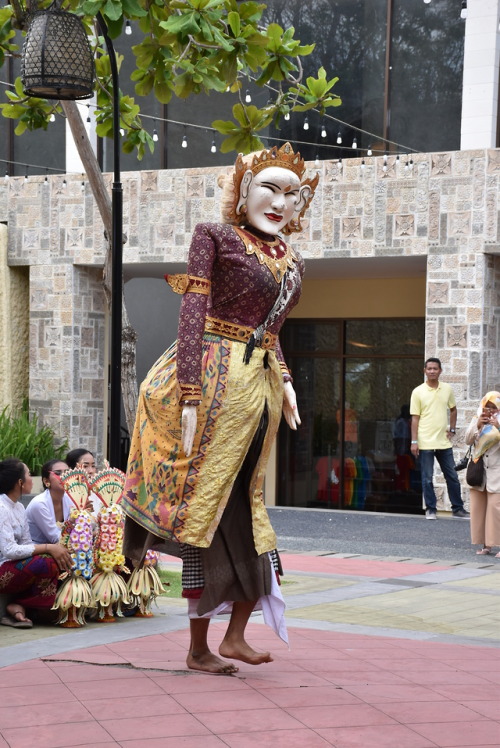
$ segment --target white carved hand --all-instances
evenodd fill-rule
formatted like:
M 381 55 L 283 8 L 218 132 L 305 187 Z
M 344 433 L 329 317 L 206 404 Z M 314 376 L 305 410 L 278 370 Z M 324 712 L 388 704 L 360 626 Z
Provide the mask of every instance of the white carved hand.
M 197 405 L 185 405 L 182 410 L 182 416 L 181 420 L 182 426 L 182 431 L 181 440 L 183 449 L 186 457 L 189 457 L 192 451 L 193 443 L 197 425 Z
M 296 394 L 290 381 L 284 383 L 284 387 L 283 414 L 287 423 L 292 430 L 297 430 L 297 426 L 301 424 L 296 402 Z

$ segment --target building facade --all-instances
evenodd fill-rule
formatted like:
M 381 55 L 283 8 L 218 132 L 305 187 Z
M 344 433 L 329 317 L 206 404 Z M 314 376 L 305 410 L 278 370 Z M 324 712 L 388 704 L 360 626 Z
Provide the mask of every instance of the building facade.
M 284 505 L 413 512 L 421 506 L 419 476 L 404 444 L 407 434 L 406 406 L 412 389 L 422 381 L 423 360 L 438 355 L 443 363 L 443 379 L 453 385 L 460 410 L 456 443 L 458 456 L 465 427 L 484 391 L 500 388 L 499 360 L 500 274 L 499 197 L 500 153 L 497 147 L 500 0 L 469 0 L 465 24 L 458 11 L 452 38 L 461 58 L 448 68 L 464 80 L 459 99 L 461 114 L 448 134 L 449 148 L 440 152 L 391 154 L 338 159 L 341 151 L 308 166 L 322 175 L 305 231 L 293 240 L 307 261 L 303 297 L 284 328 L 282 343 L 294 376 L 304 426 L 295 434 L 282 430 L 266 483 L 266 501 Z M 42 169 L 40 175 L 14 176 L 0 182 L 0 247 L 2 295 L 3 405 L 17 404 L 28 393 L 31 408 L 73 447 L 84 445 L 102 457 L 107 451 L 109 317 L 102 286 L 105 245 L 102 224 L 88 185 L 78 173 L 47 177 Z M 125 294 L 132 322 L 138 332 L 138 380 L 176 335 L 178 298 L 170 295 L 161 277 L 183 269 L 193 228 L 199 220 L 219 220 L 217 177 L 223 165 L 124 172 Z M 347 2 L 315 3 L 319 12 L 327 5 L 343 12 L 355 6 L 365 35 L 370 21 L 385 29 L 391 7 L 392 45 L 371 50 L 388 75 L 397 77 L 396 62 L 404 63 L 405 44 L 396 49 L 397 32 L 405 28 L 404 3 Z M 397 106 L 405 108 L 404 99 L 389 87 L 382 109 L 373 110 L 365 99 L 348 104 L 363 114 L 358 126 L 375 127 L 373 117 L 380 117 L 385 138 L 395 134 Z M 436 29 L 453 0 L 411 1 L 411 6 L 425 21 L 424 8 L 432 9 Z M 269 7 L 281 20 L 294 5 L 275 1 Z M 438 476 L 439 500 L 447 507 L 447 496 Z M 431 116 L 440 118 L 438 101 Z M 293 128 L 286 135 L 299 139 Z

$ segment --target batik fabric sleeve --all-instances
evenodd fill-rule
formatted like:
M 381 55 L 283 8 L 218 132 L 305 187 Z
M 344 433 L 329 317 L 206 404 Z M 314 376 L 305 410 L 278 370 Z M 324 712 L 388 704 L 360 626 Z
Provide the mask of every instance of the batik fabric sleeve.
M 192 292 L 188 290 L 182 297 L 178 331 L 177 354 L 177 379 L 179 387 L 180 402 L 201 400 L 202 344 L 208 299 L 208 295 Z M 206 224 L 198 224 L 195 229 L 190 247 L 188 262 L 188 276 L 210 280 L 215 254 L 215 244 Z

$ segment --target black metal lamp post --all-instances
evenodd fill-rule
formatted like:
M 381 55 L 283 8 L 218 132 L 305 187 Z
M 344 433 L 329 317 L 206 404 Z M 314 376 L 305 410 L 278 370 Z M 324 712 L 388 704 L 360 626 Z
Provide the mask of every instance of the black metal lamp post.
M 24 90 L 27 95 L 48 99 L 71 100 L 92 97 L 95 74 L 94 60 L 85 29 L 80 19 L 71 13 L 55 9 L 34 12 L 27 34 L 22 54 L 22 78 Z M 113 145 L 114 179 L 112 187 L 112 221 L 111 254 L 112 261 L 111 306 L 110 405 L 108 456 L 112 466 L 120 466 L 121 410 L 121 351 L 122 317 L 123 215 L 123 195 L 120 172 L 119 81 L 115 51 L 102 15 L 98 12 L 96 19 L 109 54 L 113 88 Z

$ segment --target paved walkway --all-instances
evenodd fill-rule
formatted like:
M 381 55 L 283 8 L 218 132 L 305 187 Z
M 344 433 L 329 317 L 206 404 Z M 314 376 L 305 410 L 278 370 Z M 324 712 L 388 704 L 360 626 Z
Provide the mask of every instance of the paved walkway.
M 185 671 L 185 657 L 188 640 L 184 601 L 162 599 L 154 619 L 124 619 L 114 624 L 91 624 L 77 631 L 42 626 L 26 632 L 1 627 L 0 637 L 0 748 L 69 748 L 73 746 L 140 748 L 251 748 L 319 748 L 326 745 L 338 748 L 483 748 L 500 745 L 500 565 L 490 561 L 452 566 L 426 559 L 405 560 L 319 555 L 284 555 L 290 650 L 255 616 L 248 628 L 248 639 L 257 649 L 272 649 L 275 661 L 256 668 L 243 664 L 236 676 L 214 676 Z M 215 649 L 225 629 L 225 621 L 211 625 L 211 641 Z

